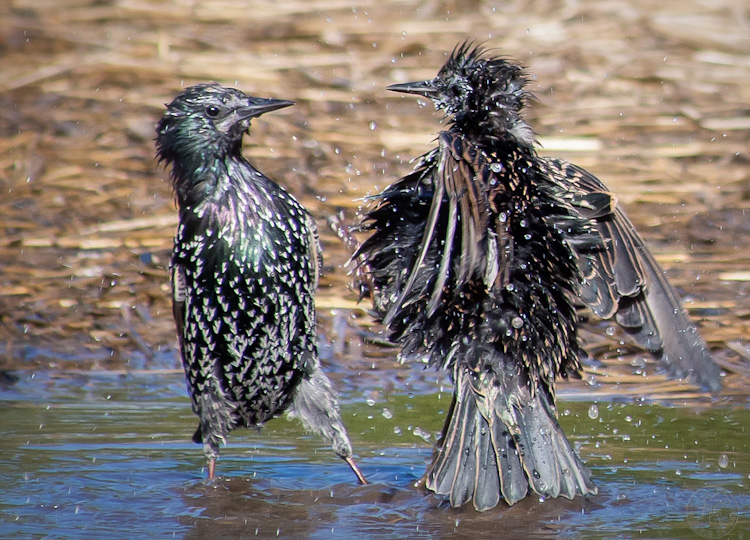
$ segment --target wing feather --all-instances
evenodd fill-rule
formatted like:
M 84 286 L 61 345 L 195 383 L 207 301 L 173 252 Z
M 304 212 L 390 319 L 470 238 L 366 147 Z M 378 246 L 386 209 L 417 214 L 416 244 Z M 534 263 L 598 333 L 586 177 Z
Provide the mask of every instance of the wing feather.
M 488 276 L 497 276 L 497 269 L 503 265 L 497 260 L 506 250 L 499 251 L 496 246 L 488 247 L 488 242 L 496 238 L 488 234 L 489 209 L 488 188 L 492 172 L 485 156 L 458 134 L 443 131 L 438 137 L 437 161 L 433 174 L 429 176 L 433 183 L 433 192 L 418 255 L 413 264 L 407 280 L 383 320 L 386 325 L 390 324 L 404 307 L 415 300 L 414 287 L 420 273 L 426 271 L 435 272 L 424 268 L 429 252 L 437 247 L 440 262 L 429 295 L 427 310 L 428 317 L 436 312 L 449 278 L 455 272 L 450 285 L 455 289 L 460 289 L 476 275 L 483 280 Z M 441 238 L 437 239 L 438 227 L 443 232 Z M 451 267 L 453 261 L 458 261 L 457 269 Z
M 682 378 L 691 376 L 705 389 L 715 392 L 720 391 L 719 368 L 711 358 L 706 344 L 688 318 L 676 292 L 667 280 L 662 269 L 648 249 L 622 208 L 600 180 L 583 169 L 565 161 L 539 158 L 546 173 L 556 183 L 570 203 L 582 216 L 592 218 L 595 229 L 593 233 L 599 234 L 605 249 L 594 251 L 577 249 L 573 241 L 571 245 L 576 253 L 584 279 L 580 289 L 580 298 L 599 316 L 605 319 L 613 318 L 643 347 L 655 354 L 671 375 Z

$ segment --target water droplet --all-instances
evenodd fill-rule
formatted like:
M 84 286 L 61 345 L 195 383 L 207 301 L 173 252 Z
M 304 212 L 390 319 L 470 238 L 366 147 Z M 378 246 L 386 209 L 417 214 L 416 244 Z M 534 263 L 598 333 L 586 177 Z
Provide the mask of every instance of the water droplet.
M 498 173 L 502 171 L 503 167 L 501 163 L 500 163 L 495 162 L 490 164 L 490 168 L 493 172 Z
M 397 435 L 401 435 L 402 431 L 400 427 L 398 426 L 394 426 L 393 431 L 394 434 Z
M 413 435 L 417 436 L 426 441 L 430 441 L 429 440 L 431 436 L 430 432 L 422 430 L 421 428 L 417 426 L 412 431 Z
M 608 336 L 612 336 L 615 334 L 616 330 L 617 329 L 613 326 L 611 325 L 606 328 L 605 332 Z
M 498 218 L 499 222 L 504 223 L 507 221 L 508 217 L 506 212 L 501 212 L 498 216 Z
M 533 469 L 532 474 L 535 479 L 539 479 L 541 476 L 537 469 Z
M 589 418 L 593 419 L 597 419 L 599 415 L 599 412 L 598 407 L 596 404 L 592 404 L 589 408 L 588 410 L 588 414 Z
M 511 326 L 512 324 L 513 328 L 519 329 L 523 327 L 524 323 L 523 319 L 521 317 L 515 316 L 511 321 Z
M 367 405 L 370 406 L 374 406 L 375 404 L 375 400 L 371 398 L 368 398 L 366 401 Z
M 728 457 L 726 454 L 721 454 L 718 460 L 718 464 L 720 468 L 727 468 L 729 464 Z
M 369 124 L 369 128 L 372 132 L 373 131 L 375 130 L 377 126 L 376 122 L 372 121 Z
M 382 411 L 382 415 L 385 419 L 389 419 L 393 418 L 393 414 L 388 408 L 384 408 Z

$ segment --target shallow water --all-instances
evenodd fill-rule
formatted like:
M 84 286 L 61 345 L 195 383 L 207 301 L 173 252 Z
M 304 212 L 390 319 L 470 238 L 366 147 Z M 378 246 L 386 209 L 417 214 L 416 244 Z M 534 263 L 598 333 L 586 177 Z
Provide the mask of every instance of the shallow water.
M 701 410 L 645 403 L 592 402 L 563 396 L 559 404 L 561 424 L 592 471 L 600 493 L 588 499 L 540 501 L 532 496 L 511 508 L 502 507 L 480 515 L 470 508 L 454 509 L 413 487 L 423 472 L 451 396 L 423 384 L 417 394 L 390 393 L 374 399 L 344 388 L 343 412 L 362 469 L 371 485 L 357 486 L 350 471 L 320 440 L 305 434 L 296 423 L 278 418 L 260 431 L 234 431 L 217 467 L 219 479 L 205 483 L 201 449 L 189 441 L 195 426 L 179 370 L 141 371 L 128 374 L 43 372 L 22 375 L 17 384 L 0 392 L 0 445 L 4 472 L 0 476 L 0 538 L 193 538 L 282 537 L 423 538 L 497 536 L 499 523 L 508 535 L 526 538 L 695 538 L 750 538 L 750 431 L 750 410 L 715 408 Z

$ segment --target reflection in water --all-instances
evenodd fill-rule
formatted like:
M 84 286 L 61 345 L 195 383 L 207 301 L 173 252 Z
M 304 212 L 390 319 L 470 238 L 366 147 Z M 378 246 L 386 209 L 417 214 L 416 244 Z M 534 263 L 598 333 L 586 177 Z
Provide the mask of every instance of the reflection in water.
M 582 499 L 577 501 L 554 500 L 541 504 L 533 498 L 511 508 L 501 508 L 499 512 L 481 514 L 469 509 L 453 509 L 432 497 L 412 488 L 408 483 L 375 483 L 363 487 L 350 484 L 336 484 L 324 489 L 293 489 L 270 488 L 248 479 L 225 479 L 212 486 L 193 486 L 185 492 L 186 504 L 199 504 L 204 507 L 199 516 L 182 517 L 179 521 L 191 529 L 185 538 L 232 537 L 246 536 L 296 538 L 344 538 L 352 536 L 359 538 L 399 538 L 484 537 L 502 520 L 504 533 L 521 538 L 552 538 L 566 529 L 565 523 L 557 523 L 562 517 L 588 510 L 594 503 Z
M 367 468 L 371 484 L 361 486 L 350 481 L 346 470 L 330 460 L 323 464 L 306 463 L 303 459 L 264 458 L 245 465 L 245 471 L 236 476 L 218 478 L 215 482 L 198 481 L 179 491 L 186 505 L 192 511 L 179 522 L 190 527 L 189 538 L 254 536 L 265 537 L 345 537 L 353 534 L 357 537 L 412 537 L 425 530 L 424 515 L 439 502 L 425 497 L 411 486 L 418 479 L 417 470 L 421 468 L 430 451 L 423 448 L 390 448 L 363 460 L 362 466 Z M 243 460 L 235 460 L 224 467 L 236 470 Z M 299 447 L 294 453 L 301 454 Z

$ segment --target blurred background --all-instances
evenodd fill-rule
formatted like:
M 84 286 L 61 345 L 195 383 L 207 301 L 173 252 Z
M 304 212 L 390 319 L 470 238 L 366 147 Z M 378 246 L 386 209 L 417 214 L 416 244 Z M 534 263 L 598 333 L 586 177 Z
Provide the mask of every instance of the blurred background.
M 632 1 L 245 0 L 5 0 L 0 6 L 0 448 L 9 468 L 0 477 L 0 531 L 8 537 L 29 535 L 113 537 L 127 529 L 135 536 L 250 535 L 314 537 L 335 530 L 365 537 L 496 533 L 496 516 L 446 509 L 410 487 L 422 473 L 450 401 L 450 385 L 442 375 L 396 362 L 396 355 L 347 284 L 347 254 L 326 223 L 341 211 L 354 223 L 362 197 L 376 193 L 411 169 L 410 160 L 429 150 L 443 116 L 417 100 L 385 92 L 386 85 L 433 77 L 457 42 L 470 37 L 527 66 L 536 99 L 526 113 L 545 154 L 569 159 L 596 174 L 613 190 L 673 282 L 724 372 L 724 392 L 714 398 L 661 376 L 652 361 L 606 324 L 589 321 L 581 333 L 593 358 L 581 380 L 559 384 L 561 422 L 592 467 L 602 493 L 582 515 L 581 502 L 530 502 L 505 510 L 510 529 L 524 535 L 618 538 L 633 527 L 661 537 L 747 532 L 748 434 L 748 385 L 750 374 L 750 157 L 750 6 L 741 0 Z M 259 96 L 295 100 L 295 107 L 255 120 L 244 154 L 261 170 L 293 193 L 318 219 L 326 266 L 317 298 L 322 357 L 340 392 L 352 438 L 375 485 L 357 488 L 332 453 L 293 424 L 277 420 L 261 433 L 234 432 L 219 464 L 220 488 L 201 484 L 201 449 L 188 441 L 195 423 L 186 397 L 171 312 L 167 268 L 177 217 L 168 176 L 154 160 L 154 126 L 165 106 L 185 85 L 214 80 Z M 724 530 L 702 520 L 703 488 L 722 501 Z M 668 433 L 683 442 L 674 455 L 644 453 L 649 442 Z M 707 435 L 686 440 L 685 429 Z M 132 521 L 157 510 L 158 518 Z M 628 485 L 644 485 L 634 497 Z M 256 472 L 261 484 L 246 485 Z

